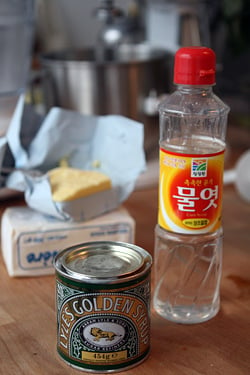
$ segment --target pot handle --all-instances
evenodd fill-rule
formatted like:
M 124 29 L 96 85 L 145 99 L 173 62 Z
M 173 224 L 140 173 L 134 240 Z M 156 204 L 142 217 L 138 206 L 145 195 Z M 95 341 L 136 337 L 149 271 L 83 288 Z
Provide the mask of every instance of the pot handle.
M 51 78 L 49 72 L 44 69 L 32 71 L 29 78 L 28 91 L 28 102 L 36 108 L 38 113 L 45 114 L 53 107 L 56 106 L 56 91 Z
M 158 115 L 158 107 L 160 103 L 161 102 L 169 96 L 170 95 L 166 93 L 159 95 L 157 95 L 157 91 L 155 89 L 151 89 L 149 93 L 148 97 L 145 98 L 143 102 L 143 111 L 145 115 L 149 116 L 153 116 Z

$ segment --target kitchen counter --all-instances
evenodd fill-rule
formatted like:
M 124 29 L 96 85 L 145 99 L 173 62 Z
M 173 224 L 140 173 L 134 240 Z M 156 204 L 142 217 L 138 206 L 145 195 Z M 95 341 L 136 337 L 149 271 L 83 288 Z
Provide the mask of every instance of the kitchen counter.
M 224 204 L 223 208 L 224 220 L 224 249 L 223 272 L 221 286 L 221 308 L 217 316 L 205 323 L 193 325 L 181 325 L 172 323 L 165 320 L 152 311 L 151 344 L 151 351 L 149 357 L 140 365 L 119 374 L 136 375 L 219 375 L 250 375 L 250 205 L 240 199 L 233 186 L 226 186 L 224 190 Z M 9 375 L 70 375 L 80 373 L 64 363 L 58 356 L 56 352 L 55 280 L 55 276 L 50 276 L 23 278 L 10 278 L 0 256 L 0 283 L 1 287 L 0 308 L 0 374 Z M 136 220 L 136 243 L 153 254 L 154 230 L 157 218 L 157 186 L 134 192 L 127 201 L 125 205 Z M 235 129 L 231 129 L 231 140 L 229 156 L 232 165 L 240 153 L 249 146 L 249 133 L 236 144 L 234 136 Z M 6 206 L 23 205 L 22 199 L 17 198 L 0 202 L 0 216 Z

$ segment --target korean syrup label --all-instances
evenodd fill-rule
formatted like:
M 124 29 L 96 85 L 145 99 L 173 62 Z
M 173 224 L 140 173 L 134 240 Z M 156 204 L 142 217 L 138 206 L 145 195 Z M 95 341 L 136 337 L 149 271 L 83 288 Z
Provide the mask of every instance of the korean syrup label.
M 80 288 L 58 279 L 57 284 L 58 351 L 62 358 L 74 366 L 95 371 L 106 371 L 122 369 L 141 361 L 149 353 L 150 337 L 150 280 L 149 275 L 142 281 L 138 282 L 133 285 L 110 289 L 94 289 L 88 285 L 82 283 Z
M 222 193 L 224 161 L 224 151 L 216 153 L 199 155 L 195 154 L 191 155 L 175 153 L 160 149 L 160 166 L 159 189 L 159 201 L 158 224 L 163 228 L 170 231 L 186 234 L 195 233 L 203 233 L 216 231 L 221 225 Z

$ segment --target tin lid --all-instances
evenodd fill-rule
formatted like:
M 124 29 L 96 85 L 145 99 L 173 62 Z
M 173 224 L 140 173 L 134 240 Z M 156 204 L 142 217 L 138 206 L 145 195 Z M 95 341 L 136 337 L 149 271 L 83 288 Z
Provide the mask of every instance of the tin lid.
M 103 242 L 91 242 L 69 248 L 58 254 L 55 260 L 55 267 L 59 273 L 66 275 L 77 280 L 87 280 L 90 282 L 96 283 L 101 281 L 106 282 L 114 280 L 123 279 L 127 277 L 131 277 L 150 267 L 152 262 L 151 256 L 143 249 L 134 245 L 119 242 L 105 241 Z

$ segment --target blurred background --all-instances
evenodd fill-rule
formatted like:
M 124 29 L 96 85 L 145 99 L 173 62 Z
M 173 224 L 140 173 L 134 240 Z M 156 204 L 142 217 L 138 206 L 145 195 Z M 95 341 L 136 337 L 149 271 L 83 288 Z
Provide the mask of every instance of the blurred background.
M 37 0 L 37 14 L 35 48 L 35 53 L 40 53 L 68 48 L 78 49 L 97 45 L 102 37 L 105 43 L 137 43 L 145 40 L 153 47 L 161 48 L 174 53 L 178 47 L 186 45 L 208 45 L 216 51 L 218 68 L 216 89 L 221 95 L 226 96 L 233 109 L 249 112 L 250 80 L 250 72 L 249 68 L 250 56 L 250 0 L 139 0 L 93 1 L 79 0 Z M 117 35 L 112 39 L 111 32 L 109 35 L 107 31 L 118 30 Z M 111 17 L 105 14 L 105 8 Z M 166 89 L 169 83 L 166 77 Z

